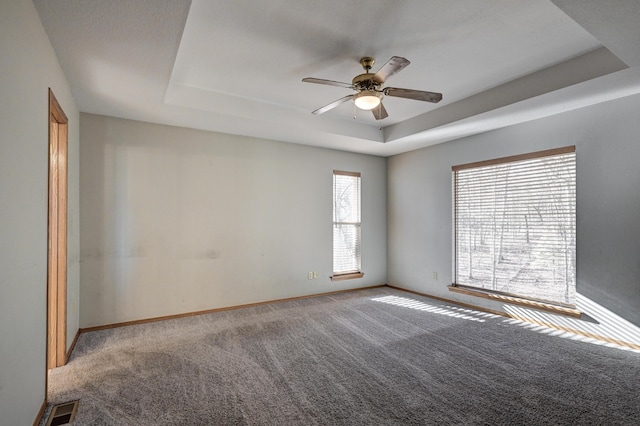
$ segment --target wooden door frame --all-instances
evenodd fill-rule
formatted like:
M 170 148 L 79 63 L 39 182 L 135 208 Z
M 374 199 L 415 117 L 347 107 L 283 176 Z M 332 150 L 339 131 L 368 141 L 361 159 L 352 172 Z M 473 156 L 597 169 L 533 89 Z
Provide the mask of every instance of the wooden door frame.
M 67 177 L 68 137 L 68 120 L 50 88 L 49 90 L 49 181 L 48 204 L 48 263 L 47 286 L 47 369 L 58 367 L 66 364 L 66 357 L 67 265 L 67 193 L 68 181 Z

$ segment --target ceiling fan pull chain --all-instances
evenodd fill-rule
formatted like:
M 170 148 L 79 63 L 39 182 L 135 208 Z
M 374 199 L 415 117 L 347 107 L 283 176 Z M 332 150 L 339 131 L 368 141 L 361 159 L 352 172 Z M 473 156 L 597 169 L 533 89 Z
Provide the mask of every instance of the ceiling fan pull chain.
M 353 107 L 354 109 L 353 116 L 354 121 L 357 117 L 357 108 L 354 102 Z

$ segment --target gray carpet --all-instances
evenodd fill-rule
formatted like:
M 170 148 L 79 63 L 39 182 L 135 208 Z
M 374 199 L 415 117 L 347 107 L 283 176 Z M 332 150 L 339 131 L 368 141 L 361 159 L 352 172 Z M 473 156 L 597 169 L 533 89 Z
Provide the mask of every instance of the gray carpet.
M 50 403 L 80 399 L 75 425 L 442 425 L 513 425 L 640 424 L 640 354 L 542 334 L 509 323 L 505 318 L 469 311 L 405 292 L 383 288 L 277 303 L 211 314 L 82 334 L 67 366 L 50 372 Z

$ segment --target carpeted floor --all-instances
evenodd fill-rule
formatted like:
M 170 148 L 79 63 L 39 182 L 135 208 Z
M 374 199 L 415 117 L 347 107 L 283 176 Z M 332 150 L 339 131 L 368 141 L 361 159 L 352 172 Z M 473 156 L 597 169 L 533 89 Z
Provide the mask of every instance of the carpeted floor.
M 50 371 L 49 403 L 80 399 L 75 425 L 499 425 L 530 424 L 535 425 L 640 424 L 640 354 L 542 334 L 517 326 L 506 319 L 445 304 L 426 298 L 386 287 L 259 306 L 198 316 L 82 334 L 67 366 Z

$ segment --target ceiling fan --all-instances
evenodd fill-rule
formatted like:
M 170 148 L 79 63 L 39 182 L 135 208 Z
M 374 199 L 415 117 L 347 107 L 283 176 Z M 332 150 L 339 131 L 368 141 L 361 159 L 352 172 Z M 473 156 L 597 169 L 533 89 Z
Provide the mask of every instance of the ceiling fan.
M 322 114 L 348 101 L 353 99 L 356 107 L 363 110 L 371 110 L 377 121 L 386 118 L 388 114 L 382 102 L 384 96 L 398 97 L 436 103 L 442 99 L 442 93 L 390 87 L 382 87 L 387 79 L 410 64 L 410 61 L 402 57 L 394 56 L 389 60 L 374 74 L 369 72 L 376 61 L 371 57 L 364 57 L 359 61 L 365 72 L 354 77 L 351 84 L 330 80 L 308 77 L 301 80 L 305 82 L 349 88 L 358 92 L 339 99 L 312 112 L 314 114 Z

